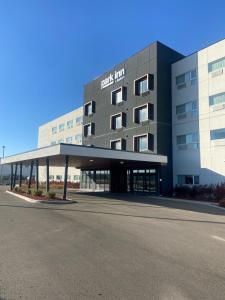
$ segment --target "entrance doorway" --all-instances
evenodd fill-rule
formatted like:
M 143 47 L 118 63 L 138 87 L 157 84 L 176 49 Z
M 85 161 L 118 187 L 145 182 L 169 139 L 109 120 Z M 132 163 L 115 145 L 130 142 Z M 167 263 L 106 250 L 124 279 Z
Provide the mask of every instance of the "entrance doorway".
M 157 193 L 158 190 L 157 173 L 156 169 L 141 169 L 137 170 L 133 170 L 132 173 L 129 169 L 128 171 L 128 175 L 129 185 L 128 183 L 129 190 L 133 190 L 135 192 L 140 192 Z M 129 177 L 132 176 L 133 176 L 133 180 Z M 133 189 L 131 185 L 133 181 Z

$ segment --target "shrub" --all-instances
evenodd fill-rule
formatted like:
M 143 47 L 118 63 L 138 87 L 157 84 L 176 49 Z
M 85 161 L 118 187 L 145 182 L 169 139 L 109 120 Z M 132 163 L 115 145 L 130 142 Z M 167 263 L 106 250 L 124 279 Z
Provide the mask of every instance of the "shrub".
M 33 196 L 40 197 L 42 196 L 42 190 L 33 190 L 32 193 Z
M 27 194 L 30 195 L 32 194 L 32 190 L 30 189 L 28 189 Z
M 221 184 L 217 184 L 214 189 L 214 192 L 215 198 L 217 201 L 221 200 L 225 198 L 225 184 L 223 183 Z
M 48 192 L 46 195 L 48 199 L 55 199 L 56 195 L 56 193 L 54 192 Z
M 15 187 L 14 190 L 15 192 L 19 192 L 19 188 L 17 187 Z
M 225 207 L 225 199 L 221 200 L 220 199 L 219 204 L 220 206 Z

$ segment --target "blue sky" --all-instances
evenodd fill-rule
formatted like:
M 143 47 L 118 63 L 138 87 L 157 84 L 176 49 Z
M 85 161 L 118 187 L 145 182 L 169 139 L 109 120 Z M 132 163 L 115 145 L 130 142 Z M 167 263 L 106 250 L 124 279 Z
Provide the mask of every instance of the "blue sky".
M 6 155 L 24 151 L 35 148 L 37 144 L 37 130 L 39 125 L 82 105 L 83 85 L 121 61 L 143 48 L 157 39 L 184 54 L 189 54 L 214 42 L 225 37 L 225 20 L 224 15 L 225 5 L 224 1 L 172 1 L 122 0 L 118 1 L 56 0 L 0 0 L 0 157 L 2 144 L 6 146 Z

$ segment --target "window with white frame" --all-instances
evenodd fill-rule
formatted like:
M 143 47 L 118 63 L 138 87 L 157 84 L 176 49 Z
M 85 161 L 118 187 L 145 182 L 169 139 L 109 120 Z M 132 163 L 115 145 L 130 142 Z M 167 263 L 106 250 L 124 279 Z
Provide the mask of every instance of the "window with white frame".
M 153 151 L 154 149 L 154 136 L 152 134 L 148 133 L 148 134 L 141 135 L 139 136 L 135 136 L 133 141 L 134 145 L 134 151 L 139 152 L 143 152 L 149 150 Z
M 69 120 L 68 122 L 67 120 L 67 129 L 69 129 L 73 128 L 73 120 Z
M 198 149 L 199 143 L 199 136 L 197 132 L 193 132 L 195 133 L 184 134 L 186 135 L 181 135 L 177 136 L 177 145 L 190 145 L 191 143 L 192 147 L 193 148 Z
M 116 150 L 121 150 L 122 148 L 122 143 L 121 139 L 117 139 L 119 140 L 115 140 L 111 141 L 111 149 Z
M 87 103 L 84 105 L 84 112 L 85 116 L 91 116 L 95 111 L 95 102 L 93 101 L 91 101 Z
M 76 116 L 75 123 L 76 121 L 76 126 L 78 126 L 82 124 L 82 120 L 83 120 L 82 116 L 78 116 L 77 118 Z
M 140 123 L 144 122 L 148 120 L 153 120 L 154 118 L 154 108 L 153 104 L 147 103 L 147 104 L 134 108 L 134 122 L 139 124 Z
M 126 89 L 125 87 L 121 87 L 111 92 L 111 104 L 115 105 L 121 103 L 125 100 L 126 96 Z
M 54 181 L 54 175 L 49 175 L 49 179 L 50 181 Z
M 211 106 L 219 104 L 225 103 L 225 92 L 217 94 L 216 94 L 209 97 L 209 105 Z
M 124 113 L 121 113 L 111 116 L 111 129 L 114 130 L 119 129 L 123 127 L 125 127 L 126 118 L 126 114 Z
M 62 175 L 56 175 L 56 180 L 58 181 L 62 181 Z
M 189 71 L 178 76 L 176 76 L 176 85 L 178 89 L 180 89 L 184 88 L 188 85 L 195 85 L 197 81 L 197 73 L 196 69 L 192 69 L 194 70 Z
M 178 175 L 178 185 L 195 185 L 199 184 L 200 180 L 199 182 L 199 176 L 197 175 Z
M 59 145 L 60 143 L 64 143 L 64 139 L 59 139 L 58 141 Z
M 85 124 L 84 127 L 84 136 L 87 137 L 93 135 L 94 135 L 95 128 L 94 123 L 88 123 L 90 124 Z
M 73 178 L 73 180 L 77 182 L 80 181 L 80 175 L 74 175 Z
M 56 134 L 57 132 L 57 127 L 55 126 L 56 127 L 52 127 L 52 134 Z
M 59 132 L 65 131 L 64 130 L 64 123 L 60 124 L 59 125 Z
M 134 83 L 134 94 L 138 96 L 144 94 L 149 91 L 153 89 L 153 75 L 151 74 L 147 74 L 142 77 L 135 80 Z
M 67 137 L 66 139 L 66 143 L 71 144 L 72 142 L 72 137 Z
M 181 105 L 176 106 L 176 115 L 182 114 L 185 113 L 197 111 L 197 101 L 195 100 L 193 101 L 187 102 Z
M 208 65 L 208 70 L 209 74 L 211 72 L 213 72 L 220 69 L 225 68 L 225 57 L 221 58 L 212 62 L 211 61 Z
M 216 140 L 225 139 L 225 128 L 220 128 L 222 129 L 218 129 L 212 130 L 210 132 L 210 136 L 211 140 Z

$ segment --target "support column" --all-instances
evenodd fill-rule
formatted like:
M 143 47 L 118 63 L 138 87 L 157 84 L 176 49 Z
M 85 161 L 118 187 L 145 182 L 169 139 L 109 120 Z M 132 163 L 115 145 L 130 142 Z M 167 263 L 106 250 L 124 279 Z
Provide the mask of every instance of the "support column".
M 10 190 L 14 189 L 13 188 L 13 164 L 11 164 L 11 170 L 10 183 Z
M 130 192 L 134 192 L 134 188 L 133 183 L 134 185 L 133 174 L 133 169 L 130 169 L 130 183 L 129 181 L 130 185 Z
M 40 189 L 39 188 L 39 162 L 40 161 L 36 160 L 36 190 Z
M 64 181 L 64 186 L 63 199 L 66 199 L 67 191 L 67 182 L 68 174 L 68 170 L 69 156 L 65 156 L 65 166 Z
M 46 158 L 46 191 L 48 194 L 49 190 L 49 158 Z
M 20 163 L 20 167 L 19 180 L 19 187 L 23 186 L 22 185 L 22 163 Z
M 17 175 L 17 169 L 18 165 L 16 162 L 15 169 L 14 177 L 13 184 L 13 188 L 15 188 Z
M 31 187 L 32 176 L 33 170 L 33 161 L 31 161 L 30 172 L 29 180 L 28 185 L 28 191 Z
M 115 193 L 120 193 L 127 192 L 127 170 L 124 166 L 120 165 L 119 165 L 112 167 L 110 170 L 110 192 Z

